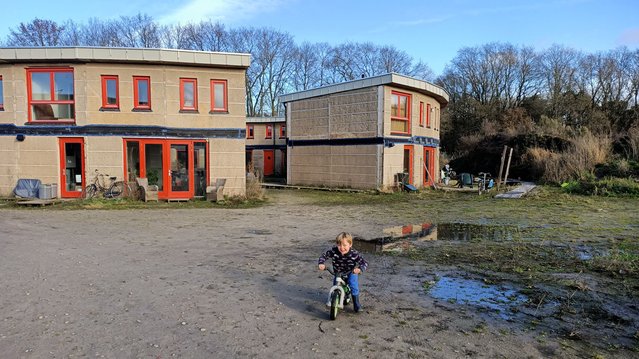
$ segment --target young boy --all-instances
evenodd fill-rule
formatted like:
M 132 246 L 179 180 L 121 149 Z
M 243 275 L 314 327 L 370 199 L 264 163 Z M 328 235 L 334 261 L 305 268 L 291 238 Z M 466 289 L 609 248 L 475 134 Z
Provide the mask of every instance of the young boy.
M 361 308 L 359 300 L 359 296 L 358 275 L 367 268 L 368 264 L 365 259 L 361 256 L 359 252 L 351 248 L 353 239 L 351 234 L 342 231 L 336 238 L 336 245 L 321 255 L 318 261 L 318 267 L 321 272 L 326 269 L 325 261 L 329 259 L 332 261 L 333 267 L 336 272 L 349 273 L 347 282 L 351 290 L 355 312 L 359 312 Z

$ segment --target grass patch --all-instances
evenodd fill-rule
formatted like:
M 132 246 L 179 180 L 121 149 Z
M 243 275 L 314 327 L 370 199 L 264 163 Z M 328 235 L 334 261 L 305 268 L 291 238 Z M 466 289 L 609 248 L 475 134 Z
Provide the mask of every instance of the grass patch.
M 66 200 L 57 202 L 53 205 L 44 207 L 37 207 L 21 206 L 12 201 L 6 201 L 3 208 L 7 208 L 31 210 L 120 210 L 143 209 L 178 209 L 201 208 L 250 208 L 259 207 L 268 202 L 266 198 L 260 199 L 247 199 L 243 197 L 227 197 L 225 201 L 214 202 L 210 202 L 203 199 L 194 199 L 184 202 L 178 202 L 156 201 L 146 202 L 137 200 L 121 198 L 115 199 L 96 198 L 90 199 Z

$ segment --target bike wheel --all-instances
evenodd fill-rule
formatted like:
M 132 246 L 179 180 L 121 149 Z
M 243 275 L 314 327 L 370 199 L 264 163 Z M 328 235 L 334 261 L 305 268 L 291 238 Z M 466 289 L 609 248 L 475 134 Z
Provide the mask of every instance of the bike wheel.
M 124 191 L 125 185 L 123 181 L 119 181 L 117 182 L 116 182 L 109 188 L 105 194 L 106 199 L 107 198 L 118 198 Z
M 87 199 L 91 199 L 92 198 L 96 195 L 97 191 L 97 187 L 95 184 L 91 184 L 85 188 L 84 195 L 83 197 Z
M 331 296 L 331 301 L 330 318 L 331 320 L 335 320 L 337 316 L 339 308 L 340 296 L 339 292 L 338 291 L 334 291 Z

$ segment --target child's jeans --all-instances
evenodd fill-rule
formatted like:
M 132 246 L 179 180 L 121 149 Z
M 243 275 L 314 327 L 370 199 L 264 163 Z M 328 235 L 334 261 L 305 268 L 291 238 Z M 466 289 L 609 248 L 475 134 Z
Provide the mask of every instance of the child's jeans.
M 359 290 L 358 279 L 359 275 L 352 273 L 350 273 L 348 277 L 347 282 L 351 290 L 351 294 L 354 296 L 358 296 L 359 294 Z M 336 278 L 335 277 L 333 283 L 335 286 L 336 282 Z

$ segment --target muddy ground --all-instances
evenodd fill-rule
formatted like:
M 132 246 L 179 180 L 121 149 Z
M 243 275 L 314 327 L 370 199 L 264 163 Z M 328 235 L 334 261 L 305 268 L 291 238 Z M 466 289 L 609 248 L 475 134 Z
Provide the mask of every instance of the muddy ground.
M 386 206 L 339 205 L 331 206 L 313 204 L 296 191 L 270 191 L 270 203 L 259 208 L 237 209 L 228 208 L 103 210 L 0 209 L 0 358 L 172 358 L 292 357 L 409 358 L 452 358 L 467 357 L 506 358 L 637 357 L 638 313 L 636 299 L 596 287 L 606 283 L 586 275 L 567 274 L 568 288 L 553 288 L 542 284 L 525 287 L 510 274 L 498 275 L 492 267 L 482 271 L 468 267 L 469 258 L 455 260 L 456 251 L 440 241 L 429 241 L 421 254 L 365 253 L 371 268 L 361 277 L 363 311 L 355 315 L 350 308 L 340 313 L 336 321 L 329 321 L 325 300 L 331 277 L 316 270 L 317 258 L 339 231 L 348 230 L 365 239 L 380 237 L 386 227 L 403 225 L 400 213 L 389 215 Z M 476 302 L 459 294 L 434 296 L 437 285 L 445 280 L 462 280 L 461 287 L 479 285 L 502 299 L 494 301 L 484 298 Z M 500 252 L 488 245 L 484 250 Z

